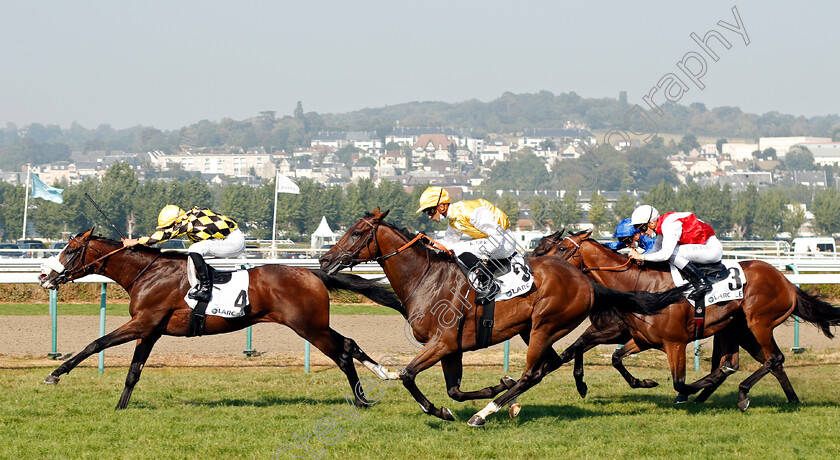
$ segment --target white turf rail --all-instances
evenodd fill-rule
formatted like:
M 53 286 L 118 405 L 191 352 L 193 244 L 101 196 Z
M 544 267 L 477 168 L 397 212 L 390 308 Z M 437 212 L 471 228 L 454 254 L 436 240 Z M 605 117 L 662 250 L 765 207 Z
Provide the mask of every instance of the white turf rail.
M 795 265 L 800 272 L 819 272 L 821 273 L 788 274 L 784 275 L 794 284 L 835 284 L 840 283 L 840 258 L 832 257 L 834 253 L 829 257 L 765 257 L 761 259 L 770 264 L 781 271 L 787 270 L 788 265 Z M 42 271 L 43 258 L 8 259 L 0 257 L 0 284 L 38 283 L 38 274 Z M 215 267 L 221 269 L 236 269 L 245 264 L 256 266 L 268 264 L 280 264 L 314 269 L 319 267 L 318 259 L 310 258 L 308 259 L 212 259 L 207 261 Z M 376 278 L 384 276 L 381 267 L 375 263 L 364 263 L 358 265 L 351 270 L 342 270 L 346 273 L 353 273 L 368 278 Z M 91 283 L 114 282 L 108 278 L 98 275 L 90 275 L 76 281 Z M 725 253 L 725 259 L 731 253 Z M 739 256 L 743 257 L 743 253 L 738 252 Z

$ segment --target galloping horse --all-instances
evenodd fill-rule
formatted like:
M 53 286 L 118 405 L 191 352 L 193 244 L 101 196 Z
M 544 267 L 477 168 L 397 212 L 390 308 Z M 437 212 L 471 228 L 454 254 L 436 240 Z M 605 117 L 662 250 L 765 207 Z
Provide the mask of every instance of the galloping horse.
M 381 213 L 378 208 L 350 227 L 342 238 L 321 259 L 321 268 L 329 273 L 368 260 L 377 261 L 382 267 L 394 290 L 404 305 L 414 337 L 423 343 L 423 349 L 398 376 L 425 413 L 450 421 L 455 419 L 448 408 L 436 408 L 417 388 L 415 376 L 441 360 L 450 397 L 457 391 L 461 400 L 492 397 L 503 391 L 508 390 L 473 416 L 468 423 L 472 426 L 483 426 L 487 417 L 508 404 L 560 365 L 551 345 L 574 329 L 593 311 L 617 310 L 637 313 L 652 314 L 680 298 L 681 288 L 658 294 L 616 291 L 595 284 L 574 267 L 559 258 L 551 257 L 530 259 L 535 285 L 526 295 L 497 303 L 491 344 L 499 343 L 518 334 L 528 343 L 526 366 L 520 379 L 510 389 L 503 383 L 494 387 L 471 393 L 459 393 L 462 352 L 477 349 L 477 335 L 478 307 L 473 308 L 475 295 L 456 264 L 427 248 L 406 232 L 384 221 L 388 211 Z
M 125 249 L 121 242 L 94 236 L 91 229 L 72 237 L 57 259 L 48 265 L 56 267 L 41 275 L 41 287 L 51 289 L 89 274 L 101 274 L 113 280 L 129 293 L 131 319 L 124 325 L 91 343 L 81 352 L 65 362 L 46 378 L 45 383 L 58 383 L 60 375 L 68 373 L 87 357 L 106 348 L 138 339 L 123 392 L 116 409 L 125 409 L 145 363 L 155 343 L 163 335 L 186 336 L 192 313 L 184 298 L 190 286 L 186 274 L 186 258 L 184 254 L 163 253 L 159 250 L 142 246 Z M 329 327 L 329 290 L 344 289 L 360 293 L 381 304 L 404 312 L 395 295 L 372 280 L 346 274 L 328 275 L 322 271 L 279 265 L 264 265 L 249 270 L 250 284 L 250 306 L 243 317 L 225 318 L 207 315 L 205 334 L 218 334 L 238 330 L 259 322 L 274 322 L 286 325 L 333 360 L 345 374 L 352 388 L 357 407 L 367 405 L 353 362 L 355 358 L 381 378 L 387 378 L 387 372 L 360 349 L 352 339 L 346 338 Z
M 633 387 L 648 387 L 657 384 L 651 380 L 639 381 L 628 373 L 621 362 L 624 357 L 651 348 L 663 350 L 667 354 L 676 392 L 680 393 L 674 402 L 684 402 L 688 395 L 704 390 L 696 400 L 703 401 L 738 367 L 738 345 L 742 346 L 763 366 L 740 384 L 738 406 L 742 411 L 749 407 L 748 391 L 767 373 L 772 373 L 779 381 L 789 401 L 794 404 L 799 401 L 784 370 L 784 358 L 773 336 L 773 329 L 794 314 L 820 328 L 827 337 L 832 338 L 831 326 L 840 325 L 840 310 L 794 286 L 777 270 L 766 262 L 754 260 L 741 263 L 746 282 L 743 299 L 707 306 L 703 337 L 716 336 L 712 364 L 718 367 L 708 376 L 692 384 L 685 384 L 685 344 L 694 340 L 695 330 L 692 306 L 684 299 L 668 307 L 658 315 L 649 317 L 627 314 L 609 324 L 603 317 L 593 324 L 561 357 L 567 361 L 574 352 L 576 365 L 584 352 L 599 344 L 620 343 L 630 335 L 633 339 L 613 354 L 613 364 Z M 617 253 L 589 238 L 592 232 L 580 232 L 563 238 L 561 231 L 543 239 L 535 250 L 534 254 L 553 254 L 563 258 L 584 271 L 598 283 L 618 289 L 636 289 L 656 291 L 674 286 L 667 264 L 632 265 L 627 257 Z M 582 369 L 575 373 L 579 389 L 583 386 Z

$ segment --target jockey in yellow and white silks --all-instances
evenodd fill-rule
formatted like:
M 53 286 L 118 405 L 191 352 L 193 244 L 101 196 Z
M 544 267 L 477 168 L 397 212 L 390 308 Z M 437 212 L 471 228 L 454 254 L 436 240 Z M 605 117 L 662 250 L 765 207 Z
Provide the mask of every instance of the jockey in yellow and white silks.
M 491 259 L 506 259 L 514 255 L 516 247 L 515 240 L 510 230 L 510 221 L 502 211 L 489 202 L 483 199 L 461 201 L 450 204 L 449 194 L 441 187 L 429 187 L 421 194 L 419 212 L 425 212 L 434 222 L 439 222 L 444 217 L 448 220 L 449 226 L 441 243 L 455 255 L 467 268 L 481 272 L 480 286 L 476 287 L 482 297 L 495 296 L 493 287 L 497 292 L 498 286 L 492 281 L 492 276 L 482 262 Z M 462 236 L 468 236 L 469 240 L 462 240 Z
M 159 212 L 157 229 L 152 235 L 134 239 L 123 239 L 124 246 L 132 246 L 137 244 L 150 245 L 186 234 L 193 243 L 188 249 L 189 259 L 200 285 L 190 290 L 189 297 L 197 300 L 210 301 L 212 284 L 204 257 L 236 257 L 242 254 L 245 248 L 245 239 L 236 222 L 228 217 L 205 208 L 197 206 L 187 212 L 175 205 L 167 205 Z

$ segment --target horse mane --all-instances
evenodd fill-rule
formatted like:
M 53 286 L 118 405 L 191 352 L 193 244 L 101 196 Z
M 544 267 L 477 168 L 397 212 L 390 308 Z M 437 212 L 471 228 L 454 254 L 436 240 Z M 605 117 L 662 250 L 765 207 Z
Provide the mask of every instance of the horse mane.
M 383 220 L 379 220 L 379 224 L 387 227 L 397 232 L 410 241 L 416 237 L 418 233 L 413 233 L 405 227 L 400 227 L 393 223 Z M 422 247 L 429 253 L 442 259 L 446 259 L 442 255 L 424 245 Z M 375 215 L 369 212 L 365 214 L 364 218 L 373 217 Z
M 168 255 L 185 256 L 187 254 L 170 251 L 164 252 L 159 248 L 152 247 L 141 244 L 138 244 L 132 247 L 133 250 L 137 250 L 148 253 L 154 255 Z M 123 244 L 119 241 L 108 238 L 101 235 L 91 235 L 89 239 L 92 240 L 98 240 L 115 244 L 120 247 Z
M 639 267 L 640 270 L 652 270 L 661 272 L 670 273 L 670 267 L 668 261 L 660 262 L 650 262 L 646 261 L 642 267 Z M 622 258 L 627 259 L 627 256 L 616 251 L 612 250 L 601 244 L 596 240 L 592 239 L 586 239 L 592 242 L 604 248 L 604 249 L 622 257 Z M 572 236 L 577 236 L 587 232 L 585 230 L 569 235 Z

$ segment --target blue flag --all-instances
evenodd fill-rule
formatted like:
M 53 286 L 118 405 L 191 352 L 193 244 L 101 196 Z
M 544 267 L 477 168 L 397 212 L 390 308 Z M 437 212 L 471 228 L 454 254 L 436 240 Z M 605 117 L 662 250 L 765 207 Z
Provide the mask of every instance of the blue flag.
M 64 203 L 62 195 L 63 189 L 49 186 L 43 183 L 36 174 L 32 174 L 32 198 L 40 198 L 60 204 Z

